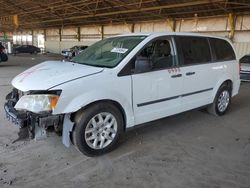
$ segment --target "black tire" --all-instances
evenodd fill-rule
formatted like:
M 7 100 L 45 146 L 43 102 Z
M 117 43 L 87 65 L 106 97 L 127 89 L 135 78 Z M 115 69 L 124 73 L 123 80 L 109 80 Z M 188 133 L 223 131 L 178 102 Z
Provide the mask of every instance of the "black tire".
M 102 103 L 97 103 L 90 106 L 86 109 L 82 111 L 77 113 L 74 118 L 75 124 L 72 134 L 73 143 L 78 150 L 82 153 L 88 156 L 98 156 L 106 153 L 114 149 L 117 145 L 123 131 L 124 124 L 122 115 L 120 111 L 115 106 L 110 103 L 106 102 L 100 102 Z M 92 118 L 93 118 L 100 113 L 108 113 L 112 114 L 115 119 L 117 123 L 117 130 L 113 139 L 110 144 L 109 144 L 105 147 L 101 149 L 94 149 L 89 146 L 86 140 L 85 131 L 87 126 Z M 98 144 L 99 142 L 101 140 L 98 140 Z
M 217 116 L 221 116 L 225 114 L 229 108 L 231 103 L 231 87 L 227 86 L 229 85 L 224 84 L 218 89 L 220 90 L 218 90 L 213 103 L 209 106 L 207 110 L 208 110 L 209 113 Z M 223 92 L 229 93 L 228 94 L 229 96 L 228 101 L 229 99 L 228 104 L 225 108 L 226 109 L 220 110 L 219 107 L 219 102 L 220 96 L 221 96 Z
M 1 60 L 4 62 L 8 61 L 8 55 L 4 53 L 3 54 L 2 52 L 1 57 L 2 55 Z
M 1 54 L 0 52 L 0 61 L 4 62 L 8 61 L 8 57 L 7 54 L 6 54 L 2 52 Z

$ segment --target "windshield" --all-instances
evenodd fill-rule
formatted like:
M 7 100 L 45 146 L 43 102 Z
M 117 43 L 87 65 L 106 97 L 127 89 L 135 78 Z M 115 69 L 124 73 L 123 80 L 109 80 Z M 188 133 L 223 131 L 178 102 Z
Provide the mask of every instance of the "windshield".
M 78 46 L 74 46 L 70 48 L 70 50 L 74 50 L 78 48 Z
M 240 59 L 240 63 L 243 63 L 250 64 L 250 56 L 248 55 L 245 56 Z
M 122 59 L 124 59 L 132 49 L 136 47 L 142 40 L 146 38 L 146 36 L 124 36 L 120 37 L 108 38 L 98 42 L 89 47 L 85 50 L 79 55 L 73 58 L 72 59 L 73 62 L 83 64 L 94 66 L 105 67 L 114 67 L 120 63 Z

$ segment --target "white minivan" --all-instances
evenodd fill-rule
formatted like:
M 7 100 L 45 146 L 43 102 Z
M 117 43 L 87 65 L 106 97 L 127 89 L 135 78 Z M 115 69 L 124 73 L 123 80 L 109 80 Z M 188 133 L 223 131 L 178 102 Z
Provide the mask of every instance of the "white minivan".
M 89 156 L 100 155 L 114 149 L 121 135 L 128 129 L 140 124 L 200 107 L 207 108 L 210 113 L 217 115 L 222 115 L 228 110 L 232 97 L 238 94 L 240 84 L 239 67 L 233 47 L 230 41 L 224 38 L 188 33 L 135 33 L 108 38 L 98 42 L 88 48 L 81 54 L 73 58 L 71 62 L 53 61 L 48 61 L 35 66 L 16 76 L 12 82 L 14 88 L 12 92 L 5 97 L 7 101 L 4 106 L 7 118 L 19 127 L 21 131 L 28 133 L 31 138 L 40 139 L 46 136 L 46 129 L 53 126 L 55 131 L 62 134 L 62 141 L 68 147 L 72 142 L 79 151 Z

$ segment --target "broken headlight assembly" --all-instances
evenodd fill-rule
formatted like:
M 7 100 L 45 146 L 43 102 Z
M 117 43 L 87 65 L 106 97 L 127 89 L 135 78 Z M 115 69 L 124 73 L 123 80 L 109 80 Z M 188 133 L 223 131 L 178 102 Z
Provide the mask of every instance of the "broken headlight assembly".
M 59 99 L 59 97 L 58 95 L 50 94 L 31 94 L 29 95 L 25 95 L 20 98 L 16 104 L 14 108 L 17 110 L 21 110 L 28 111 L 35 113 L 39 113 L 50 112 L 54 110 L 56 106 Z

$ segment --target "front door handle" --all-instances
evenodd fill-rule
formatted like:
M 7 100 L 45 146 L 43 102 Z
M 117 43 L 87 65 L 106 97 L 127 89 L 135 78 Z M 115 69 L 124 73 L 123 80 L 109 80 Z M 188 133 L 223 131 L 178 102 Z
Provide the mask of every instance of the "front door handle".
M 194 72 L 187 72 L 186 74 L 187 76 L 194 75 L 196 73 Z
M 181 74 L 175 74 L 177 75 L 173 75 L 170 77 L 174 78 L 181 77 L 183 75 Z

